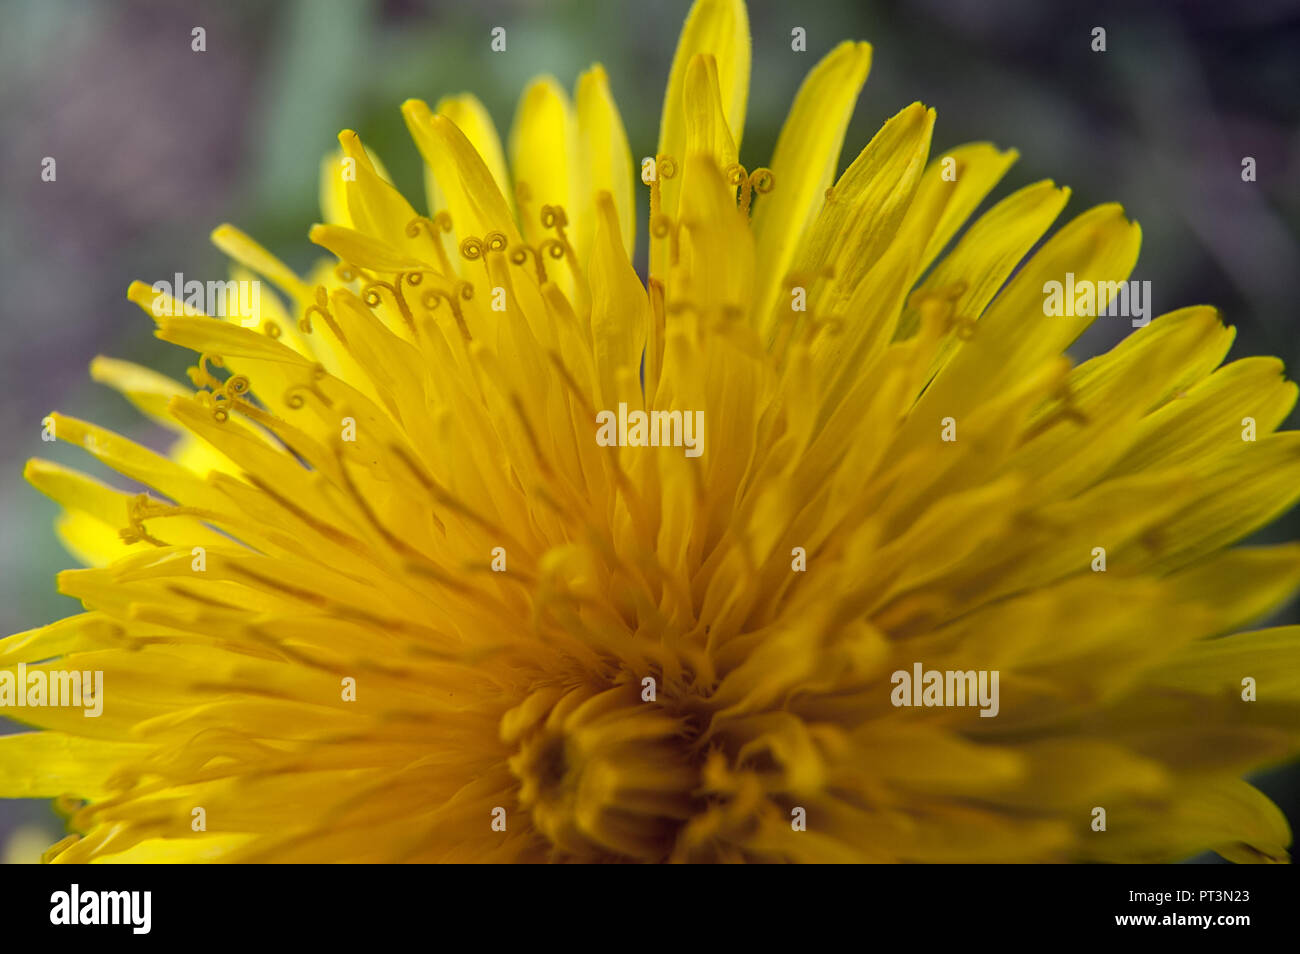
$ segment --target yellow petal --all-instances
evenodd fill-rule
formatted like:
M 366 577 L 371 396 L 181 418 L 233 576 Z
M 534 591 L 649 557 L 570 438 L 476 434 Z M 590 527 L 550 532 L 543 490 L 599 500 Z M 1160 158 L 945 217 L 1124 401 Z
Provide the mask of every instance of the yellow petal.
M 1182 601 L 1196 601 L 1212 608 L 1216 618 L 1215 635 L 1236 630 L 1258 621 L 1287 600 L 1300 584 L 1300 543 L 1263 547 L 1238 547 L 1217 553 L 1165 578 L 1173 598 Z M 1138 561 L 1119 561 L 1117 567 L 1122 573 Z
M 890 118 L 839 179 L 808 234 L 807 241 L 797 257 L 795 270 L 802 283 L 809 285 L 807 309 L 815 314 L 840 313 L 864 277 L 898 236 L 898 227 L 908 210 L 926 162 L 935 116 L 934 111 L 916 102 Z
M 500 139 L 491 117 L 479 99 L 470 92 L 446 97 L 438 101 L 434 112 L 449 118 L 463 134 L 479 155 L 508 204 L 513 203 L 513 194 Z
M 370 233 L 336 225 L 317 224 L 309 231 L 309 238 L 312 242 L 325 248 L 336 255 L 341 262 L 388 273 L 419 270 L 433 268 L 433 264 L 412 256 L 402 250 L 374 237 Z
M 267 278 L 293 298 L 298 299 L 308 298 L 310 293 L 307 287 L 291 269 L 258 243 L 233 225 L 223 224 L 214 229 L 210 236 L 214 245 L 224 253 L 253 271 Z
M 1126 473 L 1149 467 L 1179 465 L 1215 457 L 1225 448 L 1242 442 L 1246 419 L 1254 421 L 1257 438 L 1269 434 L 1283 422 L 1296 403 L 1297 385 L 1285 379 L 1283 362 L 1273 357 L 1251 357 L 1225 365 L 1141 420 L 1132 450 L 1113 466 L 1112 473 Z
M 919 327 L 920 309 L 917 303 L 927 295 L 939 295 L 952 301 L 952 313 L 956 319 L 977 320 L 1018 264 L 1056 219 L 1068 200 L 1070 192 L 1045 181 L 1024 188 L 1000 201 L 973 224 L 954 249 L 943 258 L 923 284 L 900 321 L 898 337 L 908 337 Z M 946 360 L 955 344 L 955 329 L 943 344 L 932 361 L 932 372 Z
M 340 172 L 343 155 L 342 151 L 332 151 L 322 158 L 319 173 L 319 185 L 320 205 L 323 221 L 328 224 L 353 227 L 347 204 L 345 182 Z
M 105 523 L 82 511 L 65 510 L 56 521 L 55 530 L 60 541 L 68 552 L 83 566 L 102 567 L 135 549 L 152 546 L 144 540 L 129 545 L 122 540 L 118 526 Z
M 620 393 L 619 370 L 635 372 L 639 366 L 648 328 L 648 304 L 644 288 L 626 257 L 619 234 L 619 224 L 613 201 L 606 192 L 598 198 L 599 216 L 591 262 L 592 312 L 592 339 L 600 385 L 601 407 L 612 408 L 621 400 L 639 403 L 639 385 L 636 394 Z
M 672 157 L 680 168 L 686 159 L 687 119 L 685 91 L 689 66 L 697 54 L 709 54 L 715 57 L 721 104 L 727 127 L 737 148 L 741 143 L 748 92 L 751 54 L 748 15 L 743 0 L 696 0 L 686 20 L 677 47 L 666 90 L 661 120 L 658 154 Z M 680 179 L 661 178 L 662 213 L 675 220 L 680 190 Z M 651 238 L 650 273 L 661 277 L 667 270 L 668 240 Z
M 7 798 L 55 798 L 66 794 L 89 799 L 106 797 L 112 793 L 105 780 L 124 762 L 147 753 L 149 746 L 95 739 L 87 739 L 53 732 L 18 733 L 0 737 L 0 794 Z
M 988 143 L 973 143 L 951 149 L 936 157 L 924 176 L 919 192 L 932 189 L 946 193 L 944 211 L 934 230 L 919 266 L 924 271 L 984 198 L 1001 179 L 1018 157 L 1017 150 L 1000 151 Z M 955 178 L 948 178 L 949 170 Z
M 1148 362 L 1179 340 L 1189 336 L 1202 338 L 1202 345 L 1189 363 L 1177 369 L 1160 394 L 1158 402 L 1163 402 L 1178 391 L 1188 388 L 1200 381 L 1217 368 L 1228 352 L 1235 338 L 1235 329 L 1221 324 L 1214 309 L 1204 306 L 1192 306 L 1158 316 L 1145 327 L 1136 330 L 1107 352 L 1090 359 L 1072 371 L 1069 377 L 1069 391 L 1080 400 L 1087 400 L 1095 392 L 1114 388 L 1127 367 Z M 1207 326 L 1212 333 L 1204 334 Z
M 358 136 L 352 130 L 343 130 L 338 137 L 344 155 L 354 163 L 348 176 L 342 177 L 350 220 L 355 229 L 385 241 L 391 247 L 414 259 L 423 260 L 427 246 L 420 244 L 428 240 L 418 231 L 413 236 L 408 230 L 416 218 L 416 212 L 396 188 L 382 177 L 373 166 Z
M 1083 806 L 1085 819 L 1091 806 L 1111 804 L 1131 797 L 1146 798 L 1157 797 L 1166 791 L 1174 779 L 1159 763 L 1131 752 L 1120 746 L 1094 739 L 1052 737 L 1019 747 L 1018 751 L 1025 757 L 1028 778 L 1019 790 L 992 796 L 997 802 L 1014 806 L 1019 810 L 1041 811 L 1048 810 L 1074 812 Z
M 1243 678 L 1250 677 L 1256 681 L 1257 699 L 1300 703 L 1300 626 L 1285 626 L 1198 642 L 1186 648 L 1146 678 L 1151 684 L 1215 696 L 1226 695 L 1238 698 L 1243 690 Z
M 1286 861 L 1291 834 L 1286 818 L 1276 805 L 1254 787 L 1238 779 L 1215 778 L 1191 781 L 1178 793 L 1172 805 L 1135 806 L 1128 811 L 1111 813 L 1107 818 L 1106 846 L 1098 845 L 1096 837 L 1082 838 L 1079 846 L 1085 857 L 1127 862 L 1154 863 L 1178 861 L 1205 850 L 1213 850 L 1236 862 Z
M 576 139 L 576 123 L 568 97 L 554 77 L 543 76 L 534 80 L 525 90 L 518 105 L 510 136 L 510 158 L 520 210 L 522 230 L 527 241 L 536 245 L 551 234 L 542 225 L 540 216 L 542 205 L 559 205 L 565 208 L 576 249 L 584 246 L 577 236 L 585 231 L 589 247 L 591 225 L 576 215 L 574 199 L 578 173 Z
M 1168 568 L 1183 566 L 1237 541 L 1286 512 L 1300 499 L 1300 432 L 1288 431 L 1270 435 L 1256 442 L 1246 443 L 1234 435 L 1228 448 L 1196 470 L 1199 493 L 1191 503 L 1160 528 L 1149 543 L 1151 559 Z
M 871 45 L 844 41 L 813 68 L 803 82 L 780 133 L 771 164 L 776 187 L 768 196 L 757 200 L 753 219 L 760 286 L 756 296 L 760 315 L 768 314 L 802 239 L 824 201 L 824 195 L 837 170 L 846 130 L 871 64 Z
M 481 239 L 488 231 L 502 231 L 512 245 L 521 240 L 510 208 L 490 170 L 473 145 L 450 118 L 432 113 L 422 100 L 407 100 L 402 107 L 403 116 L 422 156 L 432 171 L 438 186 L 445 196 L 456 234 L 463 240 L 471 235 Z
M 580 174 L 580 193 L 576 214 L 582 219 L 594 214 L 595 196 L 602 191 L 610 194 L 619 223 L 623 248 L 630 260 L 634 257 L 636 229 L 635 186 L 631 153 L 623 123 L 610 91 L 604 68 L 597 63 L 579 77 L 575 96 L 579 134 Z M 579 249 L 579 260 L 585 261 L 584 250 Z
M 170 428 L 176 429 L 176 422 L 168 417 L 166 412 L 167 404 L 171 397 L 189 395 L 192 390 L 171 378 L 138 364 L 106 357 L 101 355 L 92 360 L 90 370 L 92 379 L 114 388 L 151 419 Z
M 726 171 L 736 162 L 737 148 L 727 123 L 721 97 L 716 59 L 710 54 L 697 54 L 689 64 L 683 93 L 687 125 L 685 154 L 688 158 L 702 154 L 711 157 L 720 170 Z
M 1077 282 L 1125 281 L 1136 262 L 1141 236 L 1140 227 L 1125 219 L 1121 206 L 1110 204 L 1092 208 L 1069 223 L 1053 236 L 999 294 L 981 318 L 971 339 L 963 341 L 920 399 L 913 418 L 929 423 L 975 405 L 999 387 L 1004 375 L 1021 376 L 1046 359 L 1059 354 L 1095 320 L 1091 317 L 1049 317 L 1044 314 L 1044 284 L 1049 281 L 1063 282 L 1067 273 L 1073 273 Z M 990 374 L 990 368 L 1001 368 L 999 375 Z
M 247 845 L 257 836 L 253 833 L 224 833 L 212 831 L 199 838 L 156 838 L 146 839 L 121 850 L 95 856 L 90 863 L 123 864 L 175 864 L 212 863 L 226 859 L 239 849 Z
M 120 625 L 108 618 L 95 613 L 82 613 L 38 628 L 0 639 L 0 665 L 9 666 L 20 662 L 33 663 L 112 645 L 120 638 Z

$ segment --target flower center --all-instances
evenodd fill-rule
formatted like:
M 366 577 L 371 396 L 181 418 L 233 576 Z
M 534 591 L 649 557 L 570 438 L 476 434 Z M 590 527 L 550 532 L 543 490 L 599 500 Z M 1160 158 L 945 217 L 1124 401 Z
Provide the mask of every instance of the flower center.
M 582 860 L 615 860 L 662 861 L 671 853 L 680 826 L 696 811 L 694 792 L 699 784 L 699 775 L 683 738 L 683 723 L 652 702 L 643 702 L 637 687 L 631 684 L 600 692 L 584 686 L 566 690 L 555 687 L 538 688 L 524 703 L 507 713 L 501 724 L 502 738 L 518 746 L 508 763 L 519 782 L 519 805 L 530 814 L 534 826 L 551 844 L 556 854 Z

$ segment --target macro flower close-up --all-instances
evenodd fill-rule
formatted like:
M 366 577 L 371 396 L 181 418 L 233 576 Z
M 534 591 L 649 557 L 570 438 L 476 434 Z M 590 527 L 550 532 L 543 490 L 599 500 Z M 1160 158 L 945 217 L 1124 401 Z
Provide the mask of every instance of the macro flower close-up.
M 121 283 L 158 340 L 188 352 L 188 380 L 113 355 L 113 337 L 96 342 L 89 374 L 170 435 L 155 449 L 95 423 L 83 400 L 50 411 L 23 453 L 26 481 L 61 507 L 55 531 L 76 563 L 56 584 L 82 611 L 0 639 L 0 713 L 24 727 L 0 738 L 0 798 L 53 800 L 67 833 L 43 851 L 44 862 L 1178 862 L 1210 851 L 1231 862 L 1288 862 L 1292 836 L 1285 813 L 1246 777 L 1294 761 L 1300 741 L 1300 627 L 1268 621 L 1300 588 L 1300 544 L 1253 539 L 1300 500 L 1300 433 L 1285 428 L 1298 394 L 1278 357 L 1233 354 L 1233 317 L 1208 304 L 1173 301 L 1133 280 L 1143 231 L 1118 203 L 1082 204 L 1054 180 L 1007 188 L 1002 181 L 1031 143 L 935 146 L 937 110 L 907 100 L 864 141 L 847 136 L 874 46 L 848 39 L 809 59 L 770 155 L 743 149 L 747 105 L 766 80 L 743 0 L 696 0 L 680 28 L 653 154 L 636 155 L 606 67 L 564 62 L 524 86 L 510 126 L 499 129 L 471 85 L 393 103 L 422 162 L 423 195 L 399 191 L 382 156 L 350 128 L 304 177 L 320 186 L 311 265 L 298 269 L 235 223 L 210 231 L 230 270 L 219 282 L 188 283 L 168 270 Z M 1096 323 L 1123 333 L 1082 361 L 1066 352 Z M 47 458 L 54 441 L 78 447 L 97 473 Z

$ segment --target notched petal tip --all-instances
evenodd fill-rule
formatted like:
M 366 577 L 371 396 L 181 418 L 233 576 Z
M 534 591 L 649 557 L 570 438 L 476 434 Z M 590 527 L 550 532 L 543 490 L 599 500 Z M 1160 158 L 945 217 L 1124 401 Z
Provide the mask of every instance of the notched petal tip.
M 369 166 L 371 161 L 362 143 L 360 136 L 352 129 L 344 129 L 339 132 L 337 138 L 344 155 L 348 157 L 359 161 Z
M 526 100 L 533 95 L 540 95 L 542 91 L 554 94 L 563 98 L 566 94 L 563 86 L 556 76 L 550 73 L 540 73 L 535 76 L 526 84 L 521 99 Z
M 592 63 L 586 70 L 579 74 L 578 86 L 585 80 L 598 82 L 604 86 L 608 86 L 608 75 L 602 63 L 597 61 Z
M 853 72 L 861 71 L 864 79 L 871 65 L 873 46 L 867 41 L 844 40 L 837 44 L 813 69 L 837 69 L 847 66 L 851 63 Z
M 43 474 L 48 473 L 53 464 L 45 459 L 33 457 L 28 459 L 24 464 L 23 473 L 23 479 L 34 486 L 39 486 L 38 482 Z
M 151 285 L 139 280 L 131 281 L 128 287 L 126 296 L 127 300 L 134 302 L 148 309 L 151 305 L 156 295 L 155 291 Z
M 425 101 L 421 99 L 412 98 L 404 101 L 401 105 L 400 110 L 405 121 L 412 131 L 419 127 L 426 126 L 435 115 Z
M 209 235 L 211 241 L 219 246 L 224 241 L 232 240 L 244 237 L 243 234 L 237 227 L 230 223 L 221 223 L 212 230 Z

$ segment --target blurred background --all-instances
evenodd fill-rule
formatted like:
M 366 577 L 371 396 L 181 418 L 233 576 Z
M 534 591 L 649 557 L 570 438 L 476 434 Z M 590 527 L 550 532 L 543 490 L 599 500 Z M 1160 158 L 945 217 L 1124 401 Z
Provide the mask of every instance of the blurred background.
M 137 361 L 182 378 L 192 355 L 153 339 L 151 319 L 124 298 L 131 279 L 225 278 L 225 261 L 206 240 L 214 225 L 232 221 L 300 270 L 318 255 L 305 233 L 317 218 L 318 163 L 342 128 L 355 128 L 418 209 L 425 210 L 419 163 L 397 107 L 404 100 L 471 90 L 483 100 L 505 138 L 521 87 L 538 72 L 552 72 L 568 87 L 595 60 L 605 65 L 637 158 L 654 152 L 667 69 L 690 0 L 34 0 L 2 0 L 0 15 L 0 271 L 1 371 L 7 400 L 0 405 L 0 635 L 26 630 L 81 610 L 54 590 L 54 573 L 73 564 L 51 532 L 57 509 L 20 478 L 25 459 L 43 455 L 94 471 L 87 454 L 40 441 L 40 420 L 53 409 L 92 419 L 160 450 L 162 436 L 115 393 L 90 382 L 86 367 L 97 353 Z M 750 168 L 766 163 L 802 75 L 841 39 L 866 39 L 874 45 L 873 67 L 844 147 L 845 167 L 885 119 L 916 99 L 938 109 L 934 151 L 977 139 L 1018 148 L 1022 156 L 994 197 L 1043 177 L 1074 188 L 1067 217 L 1101 201 L 1118 200 L 1144 228 L 1143 253 L 1133 279 L 1151 279 L 1155 314 L 1190 304 L 1214 303 L 1239 331 L 1231 357 L 1278 354 L 1296 379 L 1300 352 L 1300 2 L 1066 3 L 1031 0 L 750 0 L 754 69 L 741 160 Z M 0 801 L 0 859 L 29 862 L 65 832 L 47 802 Z M 1300 772 L 1291 767 L 1254 779 L 1300 827 Z M 1102 321 L 1075 348 L 1079 359 L 1107 348 L 1130 330 L 1127 321 Z M 1294 512 L 1258 536 L 1258 542 L 1300 538 L 1300 513 Z M 508 52 L 490 52 L 490 30 L 506 27 Z M 806 29 L 807 53 L 791 52 L 791 29 Z M 1106 28 L 1107 52 L 1092 52 L 1092 28 Z M 57 182 L 40 181 L 45 156 L 57 160 Z M 206 29 L 206 53 L 191 51 L 191 29 Z M 1240 179 L 1245 156 L 1256 159 L 1257 182 Z M 1271 623 L 1296 622 L 1294 604 Z

